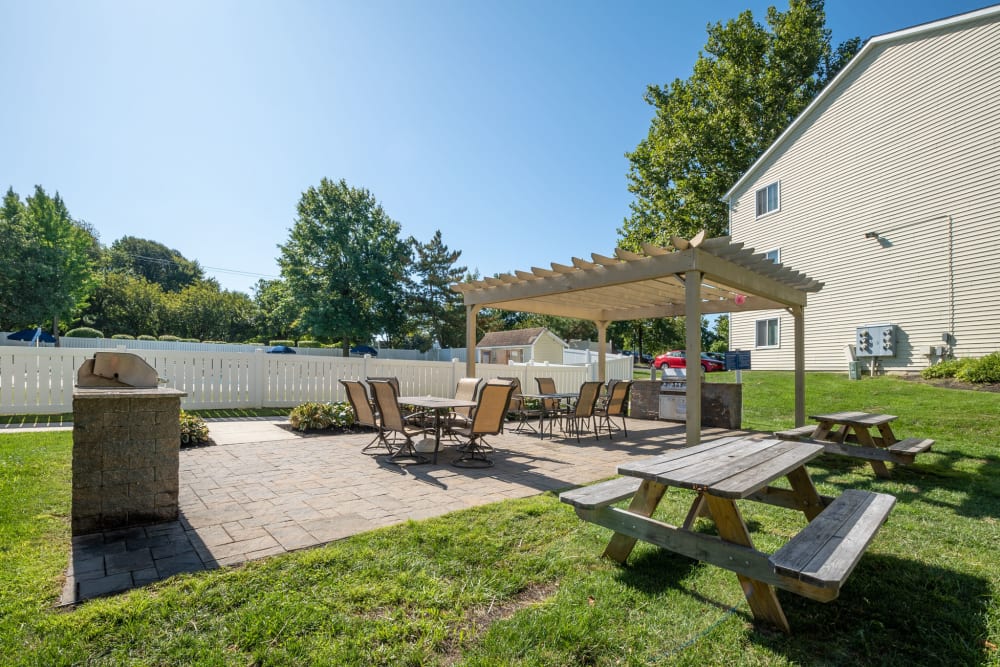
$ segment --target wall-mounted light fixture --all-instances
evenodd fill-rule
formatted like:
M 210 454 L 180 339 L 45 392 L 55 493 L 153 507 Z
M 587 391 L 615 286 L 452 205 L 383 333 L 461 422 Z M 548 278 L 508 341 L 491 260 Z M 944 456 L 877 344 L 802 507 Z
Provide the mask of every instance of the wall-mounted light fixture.
M 866 232 L 865 234 L 865 238 L 868 239 L 879 239 L 879 233 L 874 231 L 870 231 L 872 232 Z

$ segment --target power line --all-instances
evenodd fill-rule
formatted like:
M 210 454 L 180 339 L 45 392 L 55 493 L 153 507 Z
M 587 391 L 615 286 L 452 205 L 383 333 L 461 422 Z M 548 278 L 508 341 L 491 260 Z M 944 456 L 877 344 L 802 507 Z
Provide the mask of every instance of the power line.
M 250 277 L 275 279 L 281 276 L 231 269 L 201 265 L 201 268 L 224 273 Z M 182 266 L 180 263 L 172 260 L 125 253 L 131 258 L 152 263 L 165 265 Z

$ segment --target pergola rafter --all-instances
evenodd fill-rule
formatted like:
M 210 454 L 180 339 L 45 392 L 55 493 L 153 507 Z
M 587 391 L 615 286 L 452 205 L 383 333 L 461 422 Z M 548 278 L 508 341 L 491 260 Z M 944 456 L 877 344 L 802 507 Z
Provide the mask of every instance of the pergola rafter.
M 686 342 L 688 358 L 700 359 L 700 316 L 707 314 L 779 309 L 788 309 L 795 318 L 796 425 L 804 423 L 804 374 L 803 311 L 808 293 L 820 290 L 823 284 L 771 260 L 727 236 L 708 239 L 701 233 L 689 240 L 674 236 L 669 247 L 644 244 L 641 254 L 616 247 L 613 257 L 593 253 L 590 261 L 574 257 L 569 264 L 552 263 L 549 269 L 539 267 L 451 285 L 451 289 L 462 294 L 467 308 L 467 375 L 475 374 L 475 315 L 484 307 L 594 320 L 599 332 L 599 363 L 602 380 L 604 371 L 606 332 L 609 322 L 658 317 L 687 316 Z M 694 445 L 700 436 L 700 401 L 701 379 L 697 372 L 688 377 L 688 442 Z

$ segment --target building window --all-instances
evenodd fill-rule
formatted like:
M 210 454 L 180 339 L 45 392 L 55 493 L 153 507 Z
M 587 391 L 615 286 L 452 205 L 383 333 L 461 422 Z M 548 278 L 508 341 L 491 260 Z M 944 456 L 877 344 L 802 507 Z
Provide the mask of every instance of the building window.
M 779 318 L 770 318 L 772 319 L 756 320 L 756 348 L 778 347 L 780 338 L 779 335 Z
M 765 259 L 766 259 L 775 263 L 780 263 L 780 249 L 772 249 L 764 253 Z
M 756 191 L 756 217 L 761 217 L 770 213 L 780 210 L 779 182 L 775 182 L 767 186 Z

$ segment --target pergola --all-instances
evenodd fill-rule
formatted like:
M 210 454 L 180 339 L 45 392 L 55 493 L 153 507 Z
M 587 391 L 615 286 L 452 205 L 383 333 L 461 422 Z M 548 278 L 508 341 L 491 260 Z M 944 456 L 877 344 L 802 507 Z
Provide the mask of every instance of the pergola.
M 642 254 L 616 248 L 613 258 L 592 253 L 590 261 L 573 257 L 570 265 L 551 263 L 551 269 L 539 268 L 451 285 L 451 289 L 462 294 L 466 308 L 467 376 L 475 376 L 476 315 L 484 307 L 593 320 L 599 332 L 599 378 L 604 379 L 607 325 L 614 321 L 686 315 L 686 358 L 701 359 L 700 317 L 705 314 L 785 309 L 794 317 L 795 419 L 797 427 L 805 422 L 804 357 L 804 310 L 808 293 L 819 291 L 823 284 L 769 259 L 727 236 L 706 239 L 703 231 L 689 240 L 674 236 L 669 247 L 644 244 Z M 690 446 L 700 441 L 702 373 L 689 373 L 687 380 L 687 441 Z

